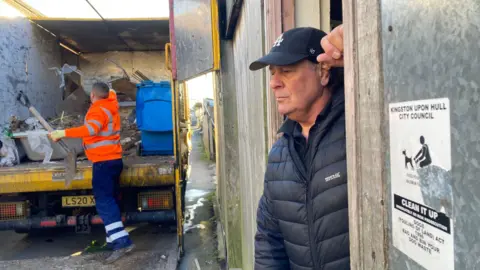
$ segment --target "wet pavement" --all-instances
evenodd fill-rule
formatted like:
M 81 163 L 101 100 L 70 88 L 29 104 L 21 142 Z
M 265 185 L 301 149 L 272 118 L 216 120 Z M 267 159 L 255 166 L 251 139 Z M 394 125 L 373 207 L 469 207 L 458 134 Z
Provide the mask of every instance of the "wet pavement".
M 181 270 L 222 269 L 217 260 L 217 243 L 215 235 L 215 223 L 212 202 L 215 190 L 215 164 L 206 158 L 201 143 L 201 135 L 196 132 L 193 136 L 190 177 L 187 187 L 186 195 L 184 255 L 177 266 L 176 232 L 169 227 L 147 224 L 126 227 L 137 247 L 132 254 L 111 265 L 103 265 L 102 261 L 107 253 L 101 252 L 82 254 L 82 250 L 90 244 L 92 240 L 101 240 L 105 237 L 103 228 L 93 228 L 92 233 L 83 235 L 65 229 L 47 230 L 27 235 L 8 231 L 0 232 L 0 237 L 3 243 L 0 247 L 0 269 L 126 269 L 159 269 L 172 270 L 176 268 Z
M 195 270 L 204 269 L 210 270 L 223 269 L 217 260 L 217 242 L 215 234 L 216 230 L 216 223 L 214 217 L 213 203 L 216 185 L 215 180 L 215 163 L 208 160 L 203 150 L 201 133 L 195 132 L 192 139 L 191 168 L 185 199 L 186 208 L 185 213 L 185 226 L 184 224 L 185 240 L 184 245 L 185 249 L 185 253 L 178 268 L 180 270 Z

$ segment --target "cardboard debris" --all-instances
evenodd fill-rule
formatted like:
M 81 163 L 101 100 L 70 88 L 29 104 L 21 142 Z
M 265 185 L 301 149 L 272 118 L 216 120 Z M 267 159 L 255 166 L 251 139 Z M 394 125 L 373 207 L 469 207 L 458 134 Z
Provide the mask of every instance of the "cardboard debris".
M 80 87 L 72 93 L 64 100 L 57 106 L 57 115 L 68 114 L 86 114 L 90 105 L 90 99 L 88 95 L 84 92 L 83 87 Z
M 59 88 L 64 88 L 65 86 L 65 76 L 70 75 L 72 75 L 71 79 L 75 81 L 77 85 L 80 85 L 81 76 L 83 76 L 82 72 L 75 66 L 71 66 L 67 64 L 65 64 L 60 68 L 55 67 L 49 68 L 49 70 L 53 70 L 60 78 L 60 84 Z
M 105 61 L 109 61 L 123 71 L 123 75 L 119 78 L 112 78 L 109 82 L 111 86 L 117 93 L 118 100 L 121 102 L 124 101 L 136 101 L 136 92 L 137 90 L 136 85 L 131 79 L 129 75 L 123 67 L 114 61 L 106 57 Z M 132 76 L 135 80 L 141 79 L 138 81 L 149 79 L 139 71 L 136 71 Z
M 117 94 L 119 101 L 137 100 L 136 99 L 136 92 L 137 90 L 136 85 L 126 78 L 121 78 L 115 80 L 111 82 L 112 86 L 112 87 L 117 93 Z M 128 97 L 129 98 L 122 97 L 121 98 L 122 94 Z
M 143 74 L 141 71 L 137 70 L 133 73 L 137 76 L 142 80 L 145 80 L 150 81 L 150 78 Z
M 64 99 L 74 92 L 76 90 L 81 87 L 81 79 L 80 75 L 76 73 L 71 73 L 73 74 L 66 74 L 65 77 L 65 88 L 63 94 L 63 99 Z
M 137 146 L 141 140 L 140 132 L 137 128 L 136 122 L 134 102 L 124 102 L 120 103 L 120 107 L 121 127 L 121 142 L 124 154 L 124 156 L 132 156 L 136 155 Z

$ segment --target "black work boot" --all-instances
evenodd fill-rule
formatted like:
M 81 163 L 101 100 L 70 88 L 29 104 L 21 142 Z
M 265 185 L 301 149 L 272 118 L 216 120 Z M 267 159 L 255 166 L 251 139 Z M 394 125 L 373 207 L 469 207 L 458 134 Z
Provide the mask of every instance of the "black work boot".
M 134 243 L 133 245 L 132 243 L 130 246 L 113 251 L 112 254 L 105 259 L 105 264 L 110 264 L 116 261 L 125 255 L 131 252 L 135 247 Z

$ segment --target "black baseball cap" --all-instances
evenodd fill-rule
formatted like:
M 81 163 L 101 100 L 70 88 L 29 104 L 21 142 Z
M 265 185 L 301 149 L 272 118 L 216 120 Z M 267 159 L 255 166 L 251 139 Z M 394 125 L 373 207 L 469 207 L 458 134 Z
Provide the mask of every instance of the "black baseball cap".
M 326 33 L 318 29 L 310 27 L 299 27 L 287 31 L 280 35 L 274 43 L 272 48 L 268 54 L 251 63 L 249 67 L 252 70 L 258 70 L 270 65 L 276 65 L 281 66 L 294 64 L 302 60 L 307 59 L 317 64 L 316 57 L 324 52 L 320 43 L 322 38 L 327 35 Z

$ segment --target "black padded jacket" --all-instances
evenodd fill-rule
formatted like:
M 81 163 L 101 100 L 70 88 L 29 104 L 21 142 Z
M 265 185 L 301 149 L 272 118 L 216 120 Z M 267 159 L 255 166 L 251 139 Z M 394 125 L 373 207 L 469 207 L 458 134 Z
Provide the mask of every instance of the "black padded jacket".
M 284 134 L 274 145 L 270 151 L 264 183 L 264 192 L 260 200 L 257 215 L 257 232 L 255 238 L 255 270 L 273 269 L 278 270 L 350 270 L 347 185 L 345 123 L 344 100 L 343 89 L 339 89 L 332 96 L 331 100 L 319 116 L 318 129 L 314 137 L 310 138 L 314 153 L 305 159 L 309 166 L 304 165 L 294 147 L 294 141 L 291 135 L 295 122 L 287 119 L 281 129 Z

